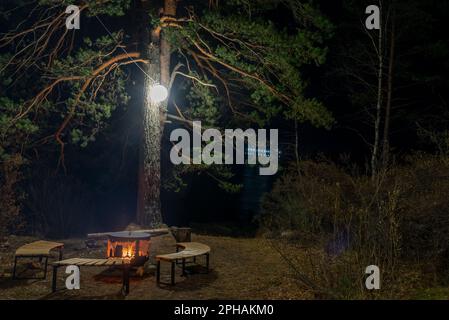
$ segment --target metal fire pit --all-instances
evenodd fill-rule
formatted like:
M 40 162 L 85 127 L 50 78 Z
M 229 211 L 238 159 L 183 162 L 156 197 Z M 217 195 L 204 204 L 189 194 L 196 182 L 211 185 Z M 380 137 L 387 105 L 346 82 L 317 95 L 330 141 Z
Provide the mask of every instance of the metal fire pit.
M 122 231 L 120 232 L 112 232 L 107 234 L 108 241 L 107 250 L 107 256 L 111 258 L 114 257 L 129 258 L 132 265 L 143 265 L 149 258 L 149 254 L 151 234 L 137 231 Z

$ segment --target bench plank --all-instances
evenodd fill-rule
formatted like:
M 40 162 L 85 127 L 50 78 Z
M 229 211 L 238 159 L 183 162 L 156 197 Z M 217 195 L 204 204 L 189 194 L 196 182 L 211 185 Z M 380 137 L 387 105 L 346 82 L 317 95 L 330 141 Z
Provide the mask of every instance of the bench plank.
M 194 257 L 206 254 L 210 252 L 210 247 L 204 244 L 195 242 L 185 242 L 181 243 L 177 243 L 177 247 L 184 249 L 179 252 L 169 254 L 157 255 L 155 260 L 173 261 L 179 259 L 191 258 Z
M 51 250 L 58 249 L 62 248 L 64 245 L 63 243 L 53 242 L 41 240 L 39 240 L 22 246 L 17 249 L 15 255 L 18 256 L 49 256 Z
M 95 265 L 100 265 L 105 262 L 104 260 L 106 259 L 88 259 L 91 261 L 87 261 L 84 265 L 88 266 Z
M 70 265 L 85 266 L 106 266 L 119 265 L 124 263 L 124 259 L 120 258 L 97 259 L 88 258 L 72 258 L 68 259 L 54 262 L 53 265 L 58 266 L 66 266 Z
M 87 266 L 85 267 L 94 266 L 92 267 L 107 266 L 120 265 L 124 263 L 125 263 L 125 259 L 119 258 L 98 259 L 86 258 L 69 258 L 71 259 L 67 259 L 59 261 L 55 261 L 52 265 L 59 266 L 67 266 L 71 265 L 80 266 Z

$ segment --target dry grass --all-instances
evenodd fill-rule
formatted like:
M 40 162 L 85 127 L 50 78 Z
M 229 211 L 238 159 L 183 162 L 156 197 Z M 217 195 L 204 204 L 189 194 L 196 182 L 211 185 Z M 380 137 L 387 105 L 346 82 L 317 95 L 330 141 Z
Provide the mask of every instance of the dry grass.
M 239 238 L 199 235 L 193 235 L 192 241 L 196 241 L 208 244 L 211 248 L 211 270 L 209 274 L 195 273 L 182 278 L 178 267 L 176 277 L 177 284 L 173 287 L 169 285 L 157 287 L 154 274 L 142 277 L 133 276 L 131 280 L 131 291 L 127 299 L 309 299 L 313 297 L 312 293 L 295 281 L 288 266 L 268 244 L 265 240 L 258 238 Z M 10 247 L 0 253 L 1 260 L 0 271 L 6 270 L 0 278 L 0 299 L 124 299 L 120 293 L 121 283 L 120 272 L 110 272 L 106 268 L 90 267 L 81 268 L 81 290 L 65 290 L 64 282 L 65 272 L 61 267 L 58 278 L 58 290 L 55 294 L 50 293 L 51 281 L 51 274 L 50 269 L 46 280 L 11 280 L 9 273 L 12 267 L 13 259 L 13 253 L 17 247 L 35 239 L 22 237 L 14 237 L 9 239 Z M 106 250 L 102 247 L 97 249 L 86 249 L 83 239 L 64 240 L 65 246 L 64 258 L 77 257 L 84 257 L 101 258 Z M 169 235 L 152 239 L 152 254 L 174 252 L 175 240 Z M 162 263 L 162 281 L 168 281 L 169 273 L 169 264 Z M 202 262 L 201 257 L 197 262 Z

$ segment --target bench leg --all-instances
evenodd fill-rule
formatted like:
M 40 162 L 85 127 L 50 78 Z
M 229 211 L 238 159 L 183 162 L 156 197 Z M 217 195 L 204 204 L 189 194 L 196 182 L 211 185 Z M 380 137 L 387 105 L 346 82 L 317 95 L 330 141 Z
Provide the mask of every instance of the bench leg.
M 48 261 L 48 257 L 46 257 L 45 261 L 44 274 L 43 278 L 45 281 L 47 273 Z
M 14 263 L 13 272 L 12 279 L 16 279 L 16 270 L 18 257 L 16 256 L 15 255 Z
M 63 257 L 63 249 L 61 249 L 63 248 L 59 249 L 59 258 L 58 256 L 59 260 L 60 261 L 61 261 Z
M 48 257 L 49 256 L 45 257 L 44 271 L 43 269 L 44 275 L 41 277 L 21 277 L 19 278 L 17 274 L 17 265 L 19 258 L 19 256 L 15 256 L 14 261 L 14 265 L 13 270 L 12 279 L 40 279 L 45 280 L 46 278 L 48 262 Z M 39 259 L 39 263 L 42 263 L 44 256 L 21 256 L 23 258 L 35 258 L 37 257 Z M 22 273 L 25 271 L 26 271 L 25 269 Z
M 122 290 L 125 296 L 129 294 L 130 287 L 129 280 L 130 267 L 129 265 L 125 265 L 123 268 L 123 281 Z
M 161 262 L 159 259 L 157 262 L 156 276 L 157 284 L 160 284 L 160 276 L 161 266 Z
M 186 276 L 186 269 L 185 271 L 186 264 L 186 260 L 184 257 L 182 260 L 182 276 Z
M 208 274 L 209 271 L 209 253 L 207 253 L 206 256 L 206 268 Z
M 175 283 L 175 261 L 171 262 L 171 285 L 174 285 Z
M 176 246 L 176 252 L 179 252 L 179 246 Z M 176 259 L 176 263 L 177 265 L 180 264 L 179 261 L 179 259 Z
M 57 276 L 57 272 L 58 266 L 53 266 L 53 270 L 52 283 L 52 291 L 53 293 L 56 292 L 56 288 Z

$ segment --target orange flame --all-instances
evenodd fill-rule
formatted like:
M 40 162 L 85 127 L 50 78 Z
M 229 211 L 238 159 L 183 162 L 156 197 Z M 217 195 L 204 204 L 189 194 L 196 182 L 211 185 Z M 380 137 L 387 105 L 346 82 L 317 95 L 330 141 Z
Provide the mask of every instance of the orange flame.
M 122 257 L 125 258 L 132 258 L 134 256 L 134 252 L 132 244 L 127 244 L 123 246 L 122 253 Z

